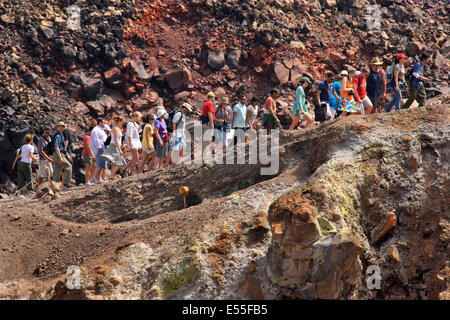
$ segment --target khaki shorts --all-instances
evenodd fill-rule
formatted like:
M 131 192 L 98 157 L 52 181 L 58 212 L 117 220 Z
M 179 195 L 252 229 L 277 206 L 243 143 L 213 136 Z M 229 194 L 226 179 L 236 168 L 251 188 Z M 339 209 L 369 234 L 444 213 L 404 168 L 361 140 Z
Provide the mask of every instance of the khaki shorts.
M 52 163 L 47 160 L 40 160 L 38 166 L 38 173 L 37 171 L 38 177 L 45 178 L 50 178 L 53 174 L 53 167 Z M 47 168 L 48 169 L 50 176 L 48 176 L 47 172 Z

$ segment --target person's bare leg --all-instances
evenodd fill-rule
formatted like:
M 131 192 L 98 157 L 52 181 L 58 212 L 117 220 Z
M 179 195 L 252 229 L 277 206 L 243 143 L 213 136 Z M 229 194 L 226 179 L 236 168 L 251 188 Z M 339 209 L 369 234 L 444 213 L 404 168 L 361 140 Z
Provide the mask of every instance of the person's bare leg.
M 150 154 L 145 153 L 145 154 L 141 162 L 138 172 L 137 172 L 138 174 L 143 172 L 146 164 L 147 164 L 148 161 L 150 157 Z
M 369 107 L 365 108 L 365 114 L 367 115 L 372 113 L 373 107 L 374 106 L 367 106 Z
M 311 126 L 313 122 L 313 121 L 310 115 L 308 113 L 306 116 L 305 114 L 305 118 L 307 122 L 307 125 L 306 123 L 305 128 L 307 128 Z
M 291 124 L 291 125 L 288 130 L 292 131 L 293 130 L 296 128 L 300 120 L 300 117 L 294 116 L 293 120 Z
M 131 151 L 132 155 L 132 159 L 130 163 L 130 176 L 134 173 L 136 165 L 139 160 L 138 150 L 136 149 L 132 149 Z
M 170 162 L 172 158 L 172 150 L 169 150 L 167 154 L 167 156 L 165 162 L 164 167 L 168 167 L 170 166 Z
M 348 112 L 346 111 L 342 111 L 342 113 L 338 116 L 341 117 L 347 116 Z
M 156 154 L 157 153 L 153 152 L 149 155 L 151 156 L 150 164 L 149 162 L 148 169 L 149 171 L 153 170 L 155 165 L 155 160 Z
M 119 168 L 119 166 L 117 165 L 112 165 L 112 166 L 109 178 L 111 180 L 115 180 L 116 178 L 116 174 Z

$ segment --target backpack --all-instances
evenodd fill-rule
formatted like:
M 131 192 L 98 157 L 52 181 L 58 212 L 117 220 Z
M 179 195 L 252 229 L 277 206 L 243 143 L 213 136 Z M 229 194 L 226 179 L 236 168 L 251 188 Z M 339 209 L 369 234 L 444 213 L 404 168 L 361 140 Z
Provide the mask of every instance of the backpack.
M 51 135 L 51 139 L 48 143 L 44 148 L 43 150 L 48 156 L 52 156 L 54 151 L 54 143 L 56 136 L 59 133 L 57 132 L 56 132 Z
M 105 141 L 104 144 L 105 147 L 108 147 L 111 141 L 111 136 L 113 135 L 110 134 Z
M 169 121 L 166 123 L 167 129 L 168 132 L 171 133 L 173 132 L 173 119 L 176 113 L 181 112 L 180 110 L 175 109 L 169 113 Z M 180 122 L 181 122 L 183 114 L 181 116 L 177 123 L 176 122 L 177 129 Z
M 409 82 L 412 80 L 413 76 L 413 72 L 414 66 L 409 69 L 408 70 L 405 75 L 405 79 L 408 83 Z
M 389 83 L 390 82 L 394 79 L 395 65 L 394 63 L 393 65 L 389 66 L 386 71 L 385 75 L 386 81 L 387 82 Z

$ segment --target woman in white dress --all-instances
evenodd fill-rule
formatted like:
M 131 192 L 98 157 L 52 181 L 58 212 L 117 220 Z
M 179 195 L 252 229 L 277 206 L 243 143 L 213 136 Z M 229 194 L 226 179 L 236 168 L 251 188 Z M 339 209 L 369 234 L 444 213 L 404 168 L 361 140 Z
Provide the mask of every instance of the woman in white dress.
M 125 120 L 122 116 L 118 115 L 113 118 L 114 126 L 111 132 L 111 141 L 106 150 L 101 156 L 105 161 L 111 162 L 112 165 L 109 179 L 113 181 L 116 177 L 116 173 L 119 168 L 126 165 L 127 163 L 122 150 L 121 145 L 122 137 L 122 133 L 121 129 Z

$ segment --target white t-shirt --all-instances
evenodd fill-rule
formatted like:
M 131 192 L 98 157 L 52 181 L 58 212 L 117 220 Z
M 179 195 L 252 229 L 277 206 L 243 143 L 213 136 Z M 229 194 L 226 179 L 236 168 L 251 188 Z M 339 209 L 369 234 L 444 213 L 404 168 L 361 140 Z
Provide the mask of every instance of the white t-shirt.
M 249 122 L 252 124 L 254 124 L 255 121 L 257 116 L 258 110 L 258 106 L 252 107 L 254 106 L 250 105 L 247 107 L 247 111 L 248 110 L 251 112 Z M 246 122 L 246 127 L 248 127 L 248 125 Z
M 131 149 L 131 147 L 129 144 L 129 138 L 131 138 L 133 146 L 133 148 L 138 149 L 142 148 L 141 147 L 141 143 L 139 135 L 139 125 L 136 123 L 131 121 L 127 123 L 126 135 L 125 137 L 128 148 Z
M 97 125 L 91 132 L 90 145 L 93 152 L 96 157 L 98 152 L 98 151 L 102 149 L 104 150 L 104 143 L 107 139 L 107 135 L 104 131 L 104 130 L 101 126 Z
M 185 117 L 183 113 L 183 112 L 180 111 L 175 114 L 172 120 L 172 122 L 176 124 L 177 126 L 175 134 L 176 139 L 177 138 L 184 138 L 185 125 L 186 125 L 185 121 Z M 180 119 L 181 117 L 181 121 Z
M 24 162 L 30 164 L 32 163 L 32 160 L 30 156 L 30 153 L 34 153 L 34 149 L 33 145 L 29 144 L 26 144 L 21 147 L 21 162 Z

